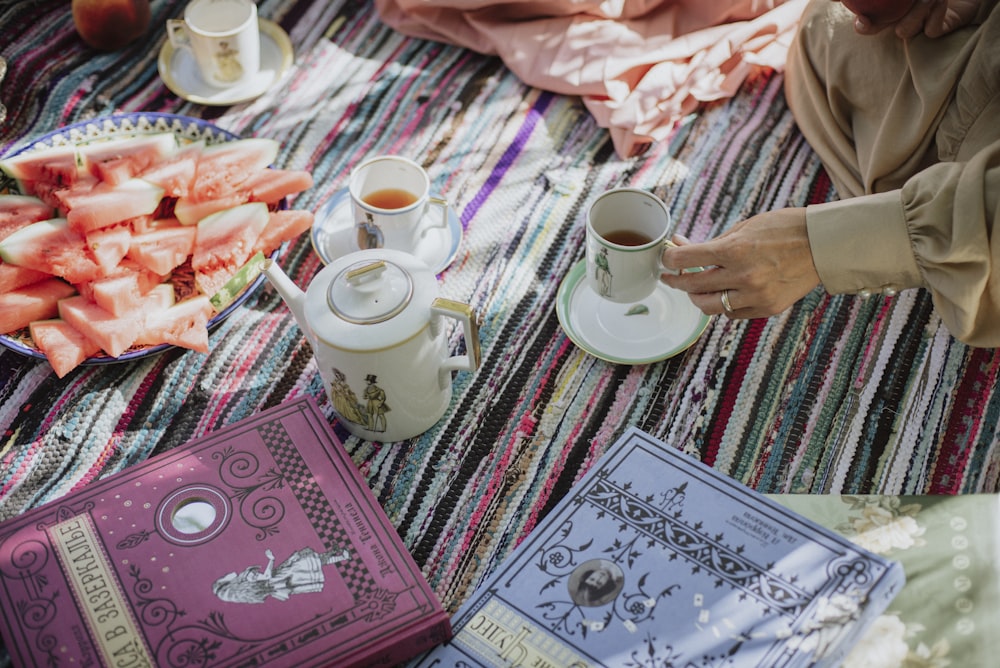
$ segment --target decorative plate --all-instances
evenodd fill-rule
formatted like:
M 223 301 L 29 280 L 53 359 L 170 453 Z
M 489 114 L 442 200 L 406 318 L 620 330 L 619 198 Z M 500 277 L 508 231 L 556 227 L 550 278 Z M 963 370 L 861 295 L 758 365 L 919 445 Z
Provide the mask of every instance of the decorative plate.
M 120 137 L 167 132 L 172 132 L 182 141 L 193 142 L 202 140 L 209 145 L 240 139 L 237 135 L 200 119 L 167 113 L 141 112 L 114 115 L 68 125 L 44 135 L 1 157 L 8 158 L 25 152 L 70 145 L 80 145 Z M 83 365 L 95 365 L 139 360 L 175 347 L 169 343 L 160 345 L 135 347 L 115 358 L 102 353 L 84 360 Z M 46 359 L 44 354 L 35 346 L 26 328 L 11 334 L 0 334 L 0 345 L 30 357 Z M 260 274 L 227 306 L 209 320 L 209 331 L 224 320 L 267 279 Z M 6 192 L 20 194 L 16 181 L 0 173 L 0 193 Z M 270 257 L 276 258 L 280 251 L 275 251 Z M 287 207 L 287 203 L 282 201 L 281 208 Z

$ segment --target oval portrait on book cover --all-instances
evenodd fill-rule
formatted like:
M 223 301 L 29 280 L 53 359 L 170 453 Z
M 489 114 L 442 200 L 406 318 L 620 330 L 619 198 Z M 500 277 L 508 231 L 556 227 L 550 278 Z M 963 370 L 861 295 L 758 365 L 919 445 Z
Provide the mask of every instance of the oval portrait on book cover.
M 571 574 L 567 584 L 571 598 L 577 605 L 587 607 L 594 607 L 603 605 L 615 599 L 621 591 L 624 585 L 624 575 L 620 567 L 613 562 L 603 559 L 593 559 L 585 562 L 576 568 Z

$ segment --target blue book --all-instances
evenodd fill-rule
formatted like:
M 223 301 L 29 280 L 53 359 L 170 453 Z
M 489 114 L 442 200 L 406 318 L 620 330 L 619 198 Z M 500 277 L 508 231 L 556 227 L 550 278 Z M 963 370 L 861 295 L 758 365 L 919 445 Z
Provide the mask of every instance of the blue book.
M 905 584 L 900 564 L 876 555 L 634 428 L 626 432 L 452 617 L 454 639 L 411 662 L 411 667 L 508 666 L 559 668 L 574 666 L 753 667 L 836 666 Z

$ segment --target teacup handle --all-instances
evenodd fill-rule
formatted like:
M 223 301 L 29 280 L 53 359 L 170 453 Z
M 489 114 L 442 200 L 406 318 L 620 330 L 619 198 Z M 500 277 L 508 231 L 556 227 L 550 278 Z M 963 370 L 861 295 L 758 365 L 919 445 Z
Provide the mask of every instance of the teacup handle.
M 664 240 L 660 248 L 660 252 L 657 258 L 657 264 L 661 273 L 663 273 L 675 276 L 685 273 L 701 272 L 705 269 L 702 267 L 692 267 L 678 271 L 664 266 L 662 259 L 662 253 L 665 249 L 679 246 L 668 238 Z
M 175 48 L 190 47 L 190 39 L 186 29 L 186 22 L 181 19 L 167 19 L 167 31 L 168 39 Z
M 441 208 L 441 216 L 437 223 L 432 221 L 427 227 L 439 227 L 447 229 L 448 225 L 449 209 L 447 200 L 435 197 L 428 197 L 428 206 L 437 206 Z
M 440 378 L 442 386 L 451 383 L 451 371 L 475 371 L 481 365 L 481 347 L 478 329 L 478 321 L 475 311 L 469 305 L 445 298 L 436 298 L 431 305 L 431 312 L 437 316 L 451 317 L 461 322 L 467 350 L 467 355 L 452 356 L 445 360 L 440 370 Z

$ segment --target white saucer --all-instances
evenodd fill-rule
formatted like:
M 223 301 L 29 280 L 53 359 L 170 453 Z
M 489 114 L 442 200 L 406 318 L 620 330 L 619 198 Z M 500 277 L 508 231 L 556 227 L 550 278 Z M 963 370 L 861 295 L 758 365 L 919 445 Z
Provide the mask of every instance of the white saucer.
M 316 213 L 311 233 L 312 244 L 322 261 L 327 264 L 344 255 L 360 250 L 356 242 L 355 226 L 351 212 L 351 203 L 348 188 L 337 191 Z M 449 205 L 448 210 L 448 227 L 429 227 L 412 254 L 422 260 L 437 274 L 449 266 L 457 254 L 459 244 L 462 237 L 462 228 L 456 212 Z M 434 215 L 429 211 L 427 215 Z
M 556 308 L 559 321 L 567 336 L 578 346 L 596 357 L 610 362 L 624 364 L 646 364 L 669 358 L 685 350 L 695 342 L 708 325 L 709 318 L 693 305 L 687 295 L 660 282 L 656 290 L 639 304 L 618 304 L 602 298 L 585 281 L 586 261 L 579 261 L 569 272 L 558 290 Z
M 200 104 L 212 106 L 226 106 L 249 101 L 261 95 L 280 78 L 291 65 L 294 57 L 289 35 L 278 24 L 265 19 L 258 19 L 261 39 L 260 68 L 256 75 L 245 82 L 232 87 L 222 88 L 212 86 L 203 79 L 192 54 L 187 48 L 175 49 L 168 38 L 159 52 L 158 65 L 159 74 L 166 85 L 173 93 L 186 100 Z

